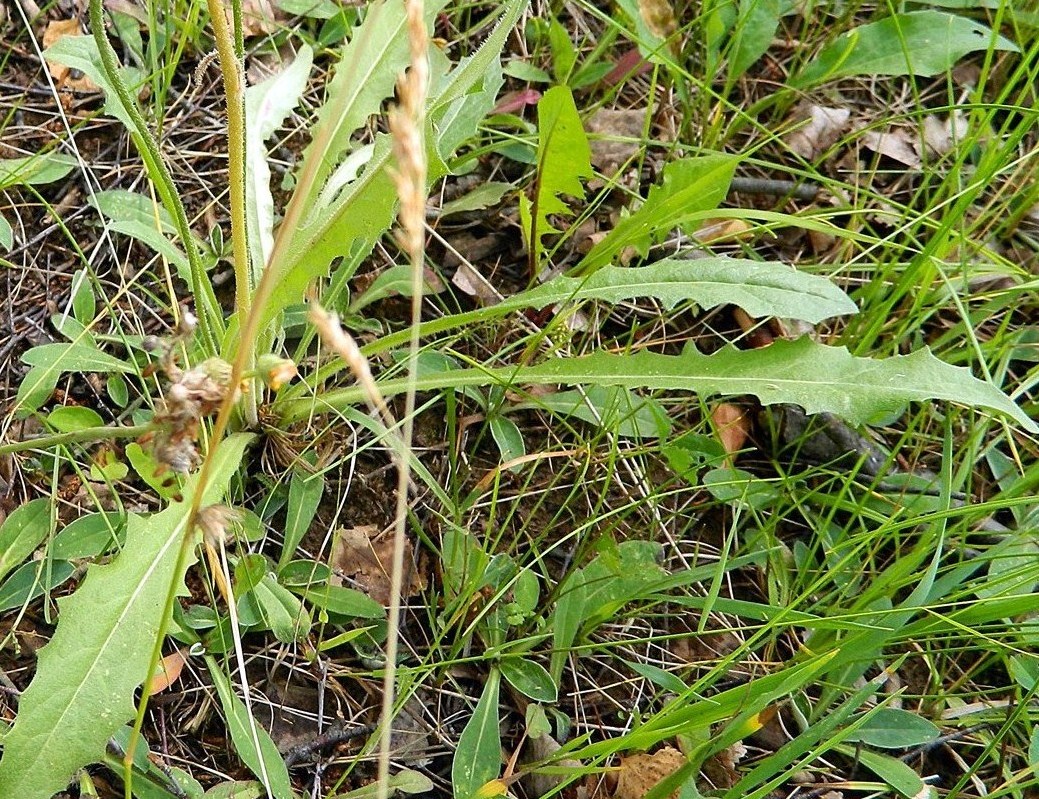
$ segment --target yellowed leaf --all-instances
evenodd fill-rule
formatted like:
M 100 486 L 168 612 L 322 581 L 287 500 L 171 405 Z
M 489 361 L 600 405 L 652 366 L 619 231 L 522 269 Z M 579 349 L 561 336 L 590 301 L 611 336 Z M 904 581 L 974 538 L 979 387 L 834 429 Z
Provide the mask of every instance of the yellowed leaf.
M 668 0 L 639 0 L 638 5 L 640 15 L 651 32 L 662 39 L 669 39 L 678 29 L 673 7 Z
M 700 228 L 694 233 L 694 238 L 703 243 L 737 240 L 745 240 L 752 237 L 753 227 L 743 219 L 731 218 L 712 218 L 706 220 Z

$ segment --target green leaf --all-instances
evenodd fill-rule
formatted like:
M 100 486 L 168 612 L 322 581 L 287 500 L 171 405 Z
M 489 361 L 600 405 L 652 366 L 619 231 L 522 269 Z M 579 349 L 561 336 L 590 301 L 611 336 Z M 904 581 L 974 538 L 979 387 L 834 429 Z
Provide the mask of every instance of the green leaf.
M 49 400 L 55 389 L 61 372 L 48 366 L 34 366 L 26 374 L 19 386 L 16 396 L 16 406 L 19 416 L 24 416 L 28 413 L 37 409 Z
M 169 480 L 160 474 L 160 465 L 151 452 L 136 442 L 130 442 L 125 449 L 125 453 L 128 461 L 142 481 L 152 488 L 160 498 L 167 500 L 177 497 L 181 492 L 180 479 Z
M 991 559 L 987 571 L 988 579 L 975 590 L 976 595 L 983 600 L 1004 596 L 1032 594 L 1034 586 L 1039 580 L 1039 542 L 1034 535 L 1026 531 L 1018 531 L 1010 535 L 987 551 L 986 557 Z
M 1015 403 L 990 384 L 973 377 L 967 368 L 951 366 L 937 359 L 926 349 L 907 355 L 879 360 L 852 356 L 845 348 L 818 344 L 804 336 L 796 341 L 781 340 L 766 348 L 742 351 L 728 346 L 711 355 L 704 355 L 689 344 L 680 356 L 671 356 L 643 351 L 632 354 L 614 355 L 601 352 L 579 358 L 557 358 L 529 368 L 507 370 L 515 382 L 590 383 L 638 388 L 690 390 L 703 395 L 756 395 L 763 404 L 793 403 L 803 406 L 807 413 L 832 412 L 854 424 L 864 424 L 880 416 L 897 412 L 906 402 L 939 399 L 996 411 L 1014 419 L 1031 432 L 1039 428 Z
M 95 557 L 120 545 L 125 538 L 125 520 L 120 514 L 113 512 L 101 512 L 87 515 L 74 520 L 57 533 L 48 548 L 48 556 L 60 560 L 71 560 Z
M 794 341 L 780 340 L 768 347 L 744 351 L 728 346 L 711 355 L 703 355 L 690 344 L 677 356 L 642 351 L 632 354 L 597 353 L 577 358 L 558 357 L 530 367 L 474 368 L 418 376 L 418 391 L 500 384 L 598 384 L 650 389 L 691 391 L 704 395 L 754 395 L 764 404 L 793 403 L 803 406 L 808 413 L 831 412 L 854 424 L 862 424 L 900 412 L 906 402 L 936 399 L 987 409 L 1009 416 L 1031 432 L 1039 429 L 1023 410 L 991 384 L 973 377 L 967 368 L 950 366 L 934 357 L 927 348 L 907 356 L 878 359 L 854 357 L 845 348 L 820 345 L 805 337 Z M 329 407 L 345 407 L 364 400 L 358 388 L 329 391 L 322 397 Z M 287 402 L 283 418 L 290 419 L 313 412 L 311 400 Z M 408 382 L 403 378 L 380 382 L 380 388 L 386 396 L 405 391 Z
M 593 385 L 589 385 L 585 389 L 556 392 L 538 397 L 536 401 L 514 405 L 514 409 L 532 408 L 543 409 L 555 414 L 577 418 L 606 430 L 620 437 L 636 439 L 653 439 L 670 435 L 671 425 L 666 410 L 654 399 L 641 397 L 623 388 Z
M 702 221 L 703 213 L 716 208 L 725 199 L 738 159 L 729 155 L 716 153 L 705 156 L 674 161 L 664 167 L 662 183 L 651 188 L 645 201 L 638 209 L 623 219 L 601 240 L 588 253 L 572 272 L 576 274 L 585 274 L 609 264 L 624 248 L 633 247 L 642 258 L 646 257 L 652 244 L 660 241 L 677 226 L 688 232 L 695 230 Z
M 106 381 L 106 389 L 109 397 L 119 408 L 125 408 L 129 401 L 129 390 L 126 381 L 118 374 L 110 374 Z
M 110 189 L 95 193 L 88 197 L 87 202 L 112 222 L 125 222 L 151 226 L 164 235 L 175 235 L 176 229 L 173 218 L 167 210 L 148 195 L 123 189 Z
M 857 742 L 884 749 L 902 749 L 921 745 L 939 737 L 941 733 L 940 729 L 930 721 L 914 713 L 896 708 L 879 708 L 870 714 L 869 718 L 844 739 L 850 742 Z
M 304 43 L 299 48 L 293 61 L 271 77 L 245 90 L 246 136 L 246 214 L 249 250 L 254 282 L 257 280 L 273 249 L 273 230 L 275 218 L 274 202 L 270 187 L 271 176 L 265 143 L 278 129 L 297 105 L 310 73 L 314 51 Z
M 112 221 L 109 226 L 111 231 L 125 235 L 143 244 L 158 254 L 172 265 L 181 279 L 190 284 L 191 278 L 190 266 L 187 257 L 181 249 L 160 231 L 156 229 L 154 221 L 144 222 L 133 220 Z
M 70 578 L 76 569 L 75 565 L 67 561 L 53 560 L 41 560 L 22 564 L 0 587 L 0 613 L 21 607 L 33 601 L 48 591 L 52 591 Z
M 59 432 L 70 432 L 104 426 L 104 420 L 97 412 L 89 408 L 78 406 L 63 406 L 55 409 L 48 414 L 46 418 L 48 424 Z
M 360 591 L 344 587 L 331 585 L 315 586 L 296 591 L 301 597 L 314 606 L 342 616 L 370 619 L 383 619 L 386 614 L 385 609 Z
M 326 100 L 317 113 L 317 120 L 312 128 L 311 143 L 305 148 L 298 183 L 304 208 L 314 207 L 328 179 L 340 161 L 343 154 L 351 149 L 351 135 L 373 115 L 379 111 L 384 101 L 393 94 L 397 79 L 409 62 L 406 22 L 403 0 L 385 0 L 367 5 L 364 19 L 353 31 L 342 51 L 341 58 L 330 81 L 326 85 Z M 427 23 L 444 4 L 443 0 L 426 5 Z
M 772 42 L 778 27 L 784 4 L 784 0 L 738 0 L 738 18 L 730 39 L 728 65 L 728 80 L 731 84 L 744 74 L 768 49 Z
M 286 588 L 278 584 L 269 572 L 266 558 L 260 554 L 250 554 L 241 559 L 235 569 L 236 587 L 240 602 L 253 602 L 262 625 L 273 632 L 276 639 L 284 643 L 292 643 L 306 636 L 309 632 L 311 620 L 299 599 Z M 243 617 L 247 611 L 241 610 Z
M 11 512 L 0 527 L 0 579 L 30 556 L 49 534 L 51 529 L 51 504 L 48 499 L 40 498 L 21 505 Z
M 73 315 L 83 325 L 89 324 L 94 318 L 96 310 L 96 303 L 87 268 L 83 268 L 74 273 L 71 286 Z
M 777 500 L 777 492 L 770 483 L 742 469 L 728 468 L 717 468 L 709 471 L 703 475 L 702 482 L 704 487 L 715 499 L 724 502 L 741 504 L 753 509 L 764 509 Z
M 47 799 L 64 789 L 78 769 L 103 757 L 109 737 L 134 714 L 133 694 L 148 676 L 149 661 L 171 583 L 183 592 L 183 572 L 195 558 L 191 555 L 178 565 L 178 554 L 185 535 L 197 535 L 185 528 L 197 476 L 189 480 L 185 500 L 147 518 L 129 515 L 126 546 L 112 562 L 103 566 L 89 565 L 84 583 L 73 595 L 59 600 L 59 624 L 50 642 L 40 651 L 34 680 L 20 698 L 18 714 L 11 732 L 4 738 L 4 753 L 0 765 L 0 796 L 16 796 L 22 799 Z M 213 456 L 212 477 L 201 500 L 204 506 L 220 501 L 251 437 L 238 434 L 223 441 Z
M 807 66 L 789 82 L 792 87 L 801 88 L 824 81 L 852 75 L 907 75 L 932 76 L 950 70 L 959 59 L 970 53 L 989 49 L 1018 52 L 1019 48 L 1011 41 L 993 33 L 989 27 L 968 18 L 932 10 L 893 15 L 885 19 L 858 27 L 839 37 L 808 62 Z
M 74 157 L 52 152 L 17 158 L 0 159 L 0 190 L 18 185 L 33 186 L 52 183 L 65 178 L 78 163 Z
M 1033 727 L 1031 735 L 1028 750 L 1028 762 L 1035 774 L 1039 775 L 1039 724 Z
M 909 766 L 897 758 L 865 749 L 857 749 L 853 751 L 849 749 L 846 754 L 857 758 L 867 768 L 891 787 L 909 799 L 917 799 L 930 796 L 927 786 L 916 772 Z
M 360 175 L 316 202 L 317 195 L 313 189 L 299 188 L 304 214 L 281 258 L 269 266 L 278 272 L 277 287 L 263 310 L 262 324 L 266 327 L 287 307 L 302 300 L 306 288 L 313 279 L 326 275 L 330 263 L 344 254 L 344 241 L 368 250 L 393 222 L 397 190 L 389 172 L 392 148 L 388 135 L 378 135 L 369 151 L 354 153 L 365 157 Z M 447 169 L 441 160 L 462 141 L 474 134 L 485 107 L 489 107 L 500 80 L 499 54 L 528 0 L 508 0 L 497 25 L 484 43 L 472 56 L 462 59 L 453 71 L 436 84 L 429 98 L 427 140 L 438 157 L 431 158 L 428 179 L 430 184 L 444 175 Z M 403 16 L 393 24 L 402 25 Z
M 558 694 L 558 689 L 549 672 L 537 662 L 522 657 L 505 657 L 498 664 L 504 678 L 518 691 L 524 695 L 536 701 L 545 702 L 555 702 Z
M 234 747 L 245 764 L 270 790 L 275 799 L 293 799 L 290 780 L 285 763 L 275 744 L 265 729 L 257 723 L 242 700 L 235 693 L 227 676 L 214 657 L 207 655 L 206 662 L 220 701 Z
M 520 196 L 520 217 L 522 229 L 536 264 L 540 264 L 544 253 L 542 238 L 547 234 L 561 232 L 550 223 L 550 215 L 573 216 L 573 211 L 559 196 L 566 195 L 583 200 L 585 190 L 580 178 L 590 179 L 594 174 L 590 163 L 591 149 L 570 89 L 565 86 L 555 86 L 545 92 L 538 104 L 538 167 L 533 199 L 528 199 L 525 194 Z
M 257 799 L 267 794 L 263 785 L 256 781 L 232 781 L 218 784 L 205 792 L 205 799 Z
M 616 303 L 642 297 L 656 297 L 669 311 L 682 301 L 692 301 L 704 309 L 726 304 L 737 305 L 753 317 L 781 316 L 800 319 L 814 324 L 831 317 L 858 313 L 854 302 L 829 279 L 804 273 L 780 263 L 754 261 L 719 256 L 693 260 L 665 259 L 641 268 L 605 266 L 586 278 L 561 276 L 535 288 L 510 297 L 495 307 L 501 309 L 532 307 L 541 308 L 560 303 L 597 300 Z
M 0 213 L 0 249 L 7 251 L 12 249 L 14 241 L 13 234 L 13 230 L 10 224 L 4 216 Z
M 290 479 L 288 503 L 286 516 L 284 540 L 278 564 L 279 568 L 283 567 L 294 557 L 296 549 L 308 531 L 318 509 L 325 487 L 324 479 L 322 473 L 312 474 L 299 469 L 293 471 Z
M 23 354 L 22 360 L 32 366 L 45 368 L 56 373 L 67 372 L 112 372 L 130 374 L 137 372 L 134 366 L 87 345 L 72 343 L 67 344 L 57 343 L 37 346 Z
M 440 210 L 439 218 L 443 219 L 452 215 L 486 209 L 498 205 L 507 193 L 515 189 L 514 184 L 502 182 L 490 181 L 482 184 L 458 198 L 444 204 Z
M 522 433 L 517 425 L 509 419 L 500 415 L 495 415 L 488 422 L 489 429 L 502 457 L 503 463 L 508 463 L 520 458 L 526 454 L 524 441 Z
M 659 581 L 664 572 L 657 562 L 661 545 L 646 541 L 627 541 L 618 545 L 613 553 L 598 556 L 582 569 L 575 571 L 561 586 L 554 616 L 553 635 L 553 653 L 549 670 L 554 682 L 558 683 L 571 646 L 582 629 L 587 633 L 593 627 L 607 619 L 623 605 L 641 596 L 643 590 Z
M 501 674 L 497 668 L 492 667 L 479 700 L 472 716 L 461 733 L 452 764 L 451 775 L 454 799 L 476 799 L 479 789 L 487 783 L 498 778 L 501 770 L 501 745 L 499 729 L 499 691 Z
M 135 129 L 131 119 L 123 107 L 113 86 L 110 82 L 104 69 L 97 43 L 93 36 L 63 36 L 44 52 L 47 61 L 59 63 L 81 72 L 103 90 L 105 97 L 104 111 L 119 120 L 131 131 Z M 131 90 L 140 84 L 142 77 L 140 71 L 129 67 L 120 67 L 118 71 L 123 81 Z

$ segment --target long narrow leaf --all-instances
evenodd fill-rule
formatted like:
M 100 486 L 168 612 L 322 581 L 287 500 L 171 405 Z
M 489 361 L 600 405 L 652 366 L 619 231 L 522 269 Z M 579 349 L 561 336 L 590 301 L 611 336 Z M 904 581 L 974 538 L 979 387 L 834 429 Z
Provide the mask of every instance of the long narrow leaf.
M 553 358 L 535 366 L 461 370 L 418 375 L 419 391 L 497 384 L 598 384 L 650 389 L 692 391 L 704 395 L 754 395 L 764 404 L 791 403 L 802 405 L 808 413 L 832 412 L 857 425 L 901 409 L 908 402 L 938 399 L 995 411 L 1011 418 L 1033 433 L 1039 429 L 1018 405 L 993 386 L 972 376 L 968 369 L 945 364 L 926 350 L 886 359 L 852 357 L 846 348 L 821 345 L 806 337 L 793 341 L 778 341 L 766 348 L 743 351 L 728 347 L 708 356 L 689 346 L 679 355 L 671 356 L 643 351 L 632 355 L 600 352 L 579 358 Z M 351 388 L 326 393 L 318 406 L 331 408 L 350 406 L 365 399 L 359 389 Z M 283 418 L 288 421 L 303 418 L 315 410 L 315 401 L 299 400 L 286 403 Z M 384 395 L 398 394 L 407 387 L 403 378 L 380 383 Z

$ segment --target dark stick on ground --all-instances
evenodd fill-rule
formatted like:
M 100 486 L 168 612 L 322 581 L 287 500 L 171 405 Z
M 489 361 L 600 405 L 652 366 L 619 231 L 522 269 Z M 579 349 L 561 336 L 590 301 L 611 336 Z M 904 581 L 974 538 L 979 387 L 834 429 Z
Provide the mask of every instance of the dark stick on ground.
M 325 732 L 308 741 L 289 748 L 282 753 L 286 765 L 290 767 L 299 762 L 308 759 L 313 755 L 322 750 L 357 737 L 368 735 L 375 731 L 378 725 L 374 724 L 364 725 L 357 725 L 340 722 L 333 725 Z

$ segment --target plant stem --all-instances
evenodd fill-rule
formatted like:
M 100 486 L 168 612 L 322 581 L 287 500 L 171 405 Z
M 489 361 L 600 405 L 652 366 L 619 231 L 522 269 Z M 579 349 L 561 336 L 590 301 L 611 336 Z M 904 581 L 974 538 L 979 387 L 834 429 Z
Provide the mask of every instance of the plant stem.
M 186 212 L 158 144 L 141 112 L 135 99 L 120 75 L 117 55 L 108 40 L 104 22 L 102 0 L 90 0 L 89 7 L 90 28 L 97 44 L 104 72 L 133 126 L 130 132 L 163 203 L 172 216 L 190 265 L 193 293 L 198 303 L 199 332 L 207 351 L 214 354 L 218 352 L 218 330 L 222 330 L 223 315 L 205 271 L 196 241 L 192 233 Z
M 249 261 L 246 216 L 246 164 L 244 73 L 236 42 L 236 35 L 229 25 L 222 0 L 207 0 L 224 87 L 228 126 L 228 169 L 231 228 L 235 282 L 235 310 L 239 319 L 244 319 L 248 314 L 254 286 Z M 252 391 L 245 394 L 244 405 L 247 423 L 250 427 L 257 425 L 257 391 Z M 255 336 L 250 339 L 242 338 L 237 344 L 246 351 L 245 369 L 252 369 L 255 359 Z M 240 3 L 235 17 L 240 19 Z
M 125 427 L 95 427 L 43 436 L 0 445 L 0 455 L 78 443 L 85 443 L 122 438 L 137 438 L 153 428 L 150 424 Z

